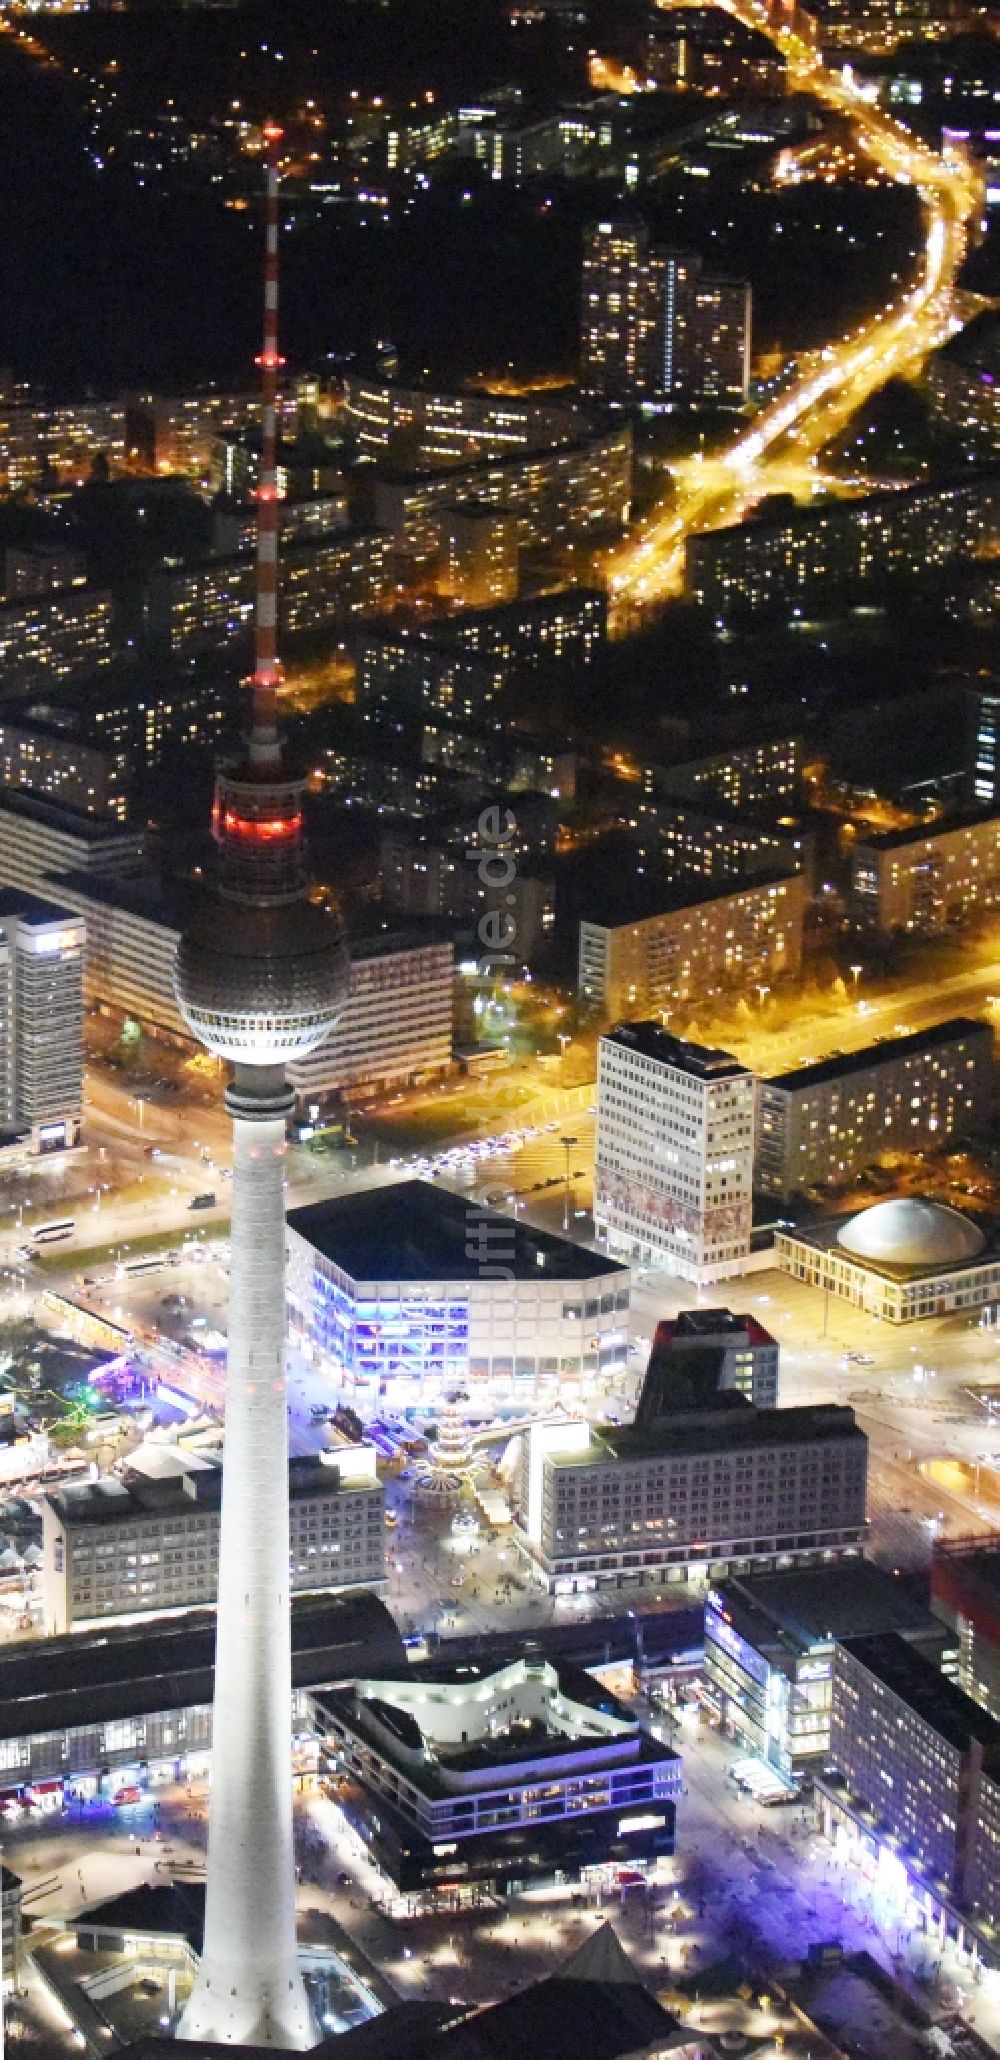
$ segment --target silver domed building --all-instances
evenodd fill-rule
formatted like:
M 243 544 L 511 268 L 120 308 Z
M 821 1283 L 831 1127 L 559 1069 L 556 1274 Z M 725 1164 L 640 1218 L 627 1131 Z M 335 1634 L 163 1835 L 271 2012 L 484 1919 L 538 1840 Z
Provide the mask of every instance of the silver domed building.
M 288 1461 L 286 1368 L 284 1172 L 286 1122 L 292 1103 L 284 1067 L 331 1033 L 346 1003 L 348 964 L 339 921 L 308 900 L 302 786 L 283 771 L 277 733 L 275 408 L 277 276 L 277 131 L 268 136 L 267 288 L 265 301 L 264 432 L 258 523 L 257 641 L 251 728 L 246 763 L 218 779 L 213 824 L 218 850 L 217 879 L 180 942 L 174 975 L 178 1004 L 197 1040 L 235 1067 L 226 1099 L 234 1134 L 229 1325 L 211 1782 L 204 1943 L 195 1984 L 178 2026 L 179 2037 L 200 2042 L 302 2050 L 317 2038 L 297 1960 L 292 1804 Z
M 978 1308 L 1000 1299 L 1000 1224 L 988 1217 L 973 1218 L 948 1204 L 926 1196 L 885 1199 L 853 1214 L 795 1230 L 780 1230 L 775 1237 L 775 1258 L 780 1269 L 884 1320 L 897 1323 Z

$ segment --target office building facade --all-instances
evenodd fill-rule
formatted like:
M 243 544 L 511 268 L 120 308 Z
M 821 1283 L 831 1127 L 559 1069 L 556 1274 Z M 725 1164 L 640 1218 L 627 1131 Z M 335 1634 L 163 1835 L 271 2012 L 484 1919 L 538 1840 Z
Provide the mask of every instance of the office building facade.
M 774 1408 L 778 1401 L 780 1348 L 778 1342 L 752 1314 L 735 1314 L 726 1308 L 701 1308 L 681 1311 L 675 1318 L 660 1320 L 653 1335 L 651 1365 L 657 1356 L 662 1354 L 681 1376 L 691 1358 L 716 1358 L 716 1392 L 735 1392 L 758 1408 Z
M 399 1382 L 412 1399 L 430 1384 L 494 1383 L 507 1391 L 591 1380 L 626 1363 L 630 1276 L 627 1268 L 558 1237 L 531 1229 L 429 1182 L 407 1181 L 290 1211 L 288 1219 L 288 1287 L 291 1325 L 311 1358 L 341 1382 L 376 1397 L 388 1382 Z
M 659 1584 L 822 1564 L 860 1555 L 865 1533 L 867 1442 L 850 1409 L 832 1405 L 758 1411 L 734 1395 L 711 1407 L 619 1429 L 593 1428 L 588 1422 L 533 1426 L 523 1439 L 513 1507 L 518 1541 L 536 1579 L 552 1593 L 643 1578 Z
M 43 1155 L 79 1144 L 83 1109 L 83 974 L 86 937 L 85 925 L 74 912 L 20 889 L 0 889 L 0 1021 L 3 1031 L 0 1071 L 0 1120 L 5 1130 L 28 1140 L 30 1150 Z
M 734 887 L 728 882 L 697 894 L 691 888 L 669 900 L 666 890 L 645 896 L 645 910 L 637 898 L 632 916 L 628 897 L 607 918 L 587 917 L 580 924 L 578 991 L 583 1004 L 601 1019 L 627 1018 L 688 1003 L 698 1004 L 735 987 L 743 989 L 797 976 L 801 970 L 803 923 L 809 893 L 804 877 L 796 874 Z
M 957 1679 L 963 1691 L 1000 1721 L 1000 1538 L 995 1534 L 981 1534 L 961 1538 L 936 1540 L 931 1572 L 931 1604 L 936 1613 L 953 1630 L 957 1646 Z
M 755 1133 L 755 1183 L 760 1190 L 781 1200 L 814 1186 L 844 1181 L 888 1152 L 910 1152 L 983 1130 L 992 1113 L 993 1045 L 989 1024 L 969 1018 L 960 1018 L 757 1082 Z
M 937 1666 L 955 1668 L 954 1640 L 943 1624 L 891 1576 L 865 1559 L 853 1559 L 848 1570 L 816 1567 L 801 1572 L 730 1578 L 708 1591 L 705 1608 L 704 1700 L 725 1732 L 788 1779 L 813 1773 L 829 1759 L 834 1649 L 837 1637 L 895 1630 Z
M 113 1618 L 160 1614 L 214 1603 L 218 1591 L 221 1467 L 200 1462 L 183 1472 L 149 1478 L 140 1473 L 68 1485 L 43 1499 L 42 1598 L 46 1634 L 58 1635 Z M 289 1549 L 290 1586 L 295 1593 L 381 1586 L 385 1578 L 384 1492 L 377 1478 L 374 1447 L 361 1445 L 333 1449 L 317 1457 L 292 1458 L 289 1469 L 290 1536 Z
M 340 1805 L 375 1861 L 401 1891 L 417 1895 L 447 1885 L 483 1883 L 499 1894 L 529 1883 L 590 1877 L 612 1867 L 646 1868 L 672 1852 L 675 1804 L 681 1790 L 679 1757 L 642 1730 L 636 1717 L 582 1670 L 541 1658 L 519 1658 L 492 1669 L 477 1661 L 458 1671 L 432 1665 L 356 1683 L 315 1703 L 326 1753 L 342 1783 Z
M 1000 1902 L 1000 1725 L 897 1632 L 839 1640 L 834 1648 L 830 1726 L 830 1760 L 835 1772 L 817 1778 L 817 1805 L 824 1828 L 844 1850 L 863 1842 L 875 1846 L 899 1898 L 917 1903 L 968 1949 L 978 1944 L 997 1966 L 996 1912 Z
M 620 1025 L 599 1040 L 594 1189 L 594 1225 L 597 1238 L 637 1263 L 659 1266 L 699 1284 L 740 1273 L 749 1254 L 752 1211 L 754 1076 L 729 1055 L 673 1037 L 653 1021 Z

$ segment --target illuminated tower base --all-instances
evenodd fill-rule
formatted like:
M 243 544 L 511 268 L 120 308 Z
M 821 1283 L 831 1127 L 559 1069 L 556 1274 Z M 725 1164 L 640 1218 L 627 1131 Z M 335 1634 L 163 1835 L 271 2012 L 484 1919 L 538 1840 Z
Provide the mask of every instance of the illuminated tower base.
M 207 1901 L 204 1946 L 194 1989 L 178 2029 L 180 2038 L 305 2049 L 317 2036 L 297 1964 L 293 1875 L 287 1863 L 292 1841 L 289 1573 L 287 1481 L 288 1453 L 285 1364 L 283 1175 L 286 1115 L 293 1102 L 281 1068 L 240 1065 L 226 1099 L 234 1130 L 229 1343 L 223 1483 L 208 1871 L 212 1891 Z

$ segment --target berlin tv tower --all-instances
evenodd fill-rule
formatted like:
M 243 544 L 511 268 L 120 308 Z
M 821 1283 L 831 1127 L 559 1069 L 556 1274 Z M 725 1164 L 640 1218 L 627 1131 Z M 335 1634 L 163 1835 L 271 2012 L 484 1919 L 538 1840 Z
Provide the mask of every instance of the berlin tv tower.
M 262 452 L 258 497 L 256 636 L 250 730 L 245 759 L 217 777 L 213 822 L 218 851 L 217 879 L 178 945 L 174 979 L 179 1007 L 196 1038 L 235 1069 L 225 1099 L 234 1137 L 229 1330 L 204 1947 L 194 1987 L 177 2028 L 182 2039 L 304 2050 L 318 2037 L 297 1963 L 292 1812 L 289 1526 L 286 1367 L 284 1167 L 286 1121 L 293 1099 L 286 1084 L 285 1065 L 329 1036 L 344 1008 L 348 963 L 340 923 L 308 901 L 302 782 L 284 773 L 277 727 L 277 604 L 278 170 L 279 128 L 265 127 L 266 199 Z

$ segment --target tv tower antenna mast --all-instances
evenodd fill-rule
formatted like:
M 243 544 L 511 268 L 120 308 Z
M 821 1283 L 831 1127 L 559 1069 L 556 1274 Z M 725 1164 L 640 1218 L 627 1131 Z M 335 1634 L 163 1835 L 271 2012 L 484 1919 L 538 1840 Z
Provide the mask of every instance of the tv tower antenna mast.
M 277 613 L 278 153 L 280 130 L 266 127 L 266 263 L 256 645 L 249 737 L 242 762 L 218 772 L 213 820 L 218 852 L 217 879 L 181 938 L 173 977 L 179 1005 L 195 1038 L 234 1067 L 225 1099 L 234 1139 L 229 1325 L 204 1947 L 192 1993 L 177 2027 L 182 2039 L 303 2050 L 317 2039 L 296 1954 L 291 1738 L 292 1706 L 286 1369 L 284 1171 L 286 1121 L 292 1104 L 285 1066 L 330 1035 L 343 1011 L 349 975 L 340 922 L 308 899 L 302 781 L 283 770 L 277 723 Z
M 266 181 L 263 346 L 258 362 L 261 369 L 262 411 L 261 463 L 257 490 L 257 579 L 255 625 L 255 662 L 252 682 L 253 708 L 250 748 L 251 763 L 262 768 L 280 763 L 277 723 L 277 695 L 279 680 L 277 637 L 279 510 L 277 467 L 277 424 L 279 373 L 283 362 L 278 346 L 279 240 L 279 150 L 282 131 L 271 121 L 264 126 Z

